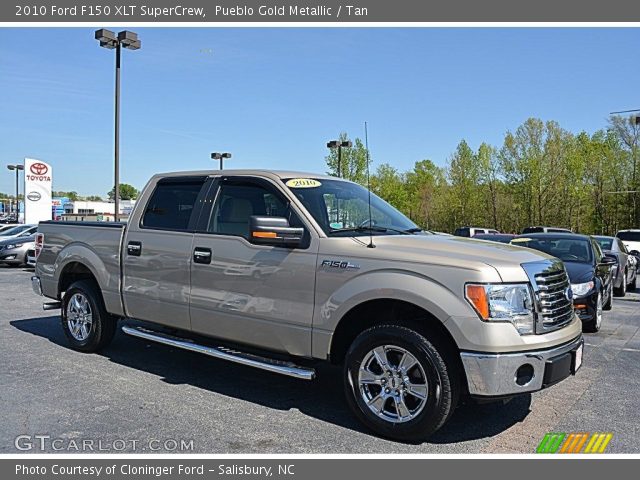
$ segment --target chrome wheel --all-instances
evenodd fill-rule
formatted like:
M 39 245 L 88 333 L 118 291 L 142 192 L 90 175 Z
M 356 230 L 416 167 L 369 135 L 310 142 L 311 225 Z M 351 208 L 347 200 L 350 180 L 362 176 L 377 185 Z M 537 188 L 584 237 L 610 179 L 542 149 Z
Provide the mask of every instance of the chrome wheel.
M 392 345 L 384 345 L 375 348 L 365 355 L 359 369 L 358 382 L 361 398 L 371 411 L 378 417 L 386 421 L 394 423 L 403 423 L 411 420 L 421 413 L 426 403 L 429 391 L 424 368 L 412 354 L 403 348 Z
M 597 298 L 596 311 L 596 329 L 598 329 L 599 331 L 602 322 L 603 308 L 602 295 L 603 294 L 599 293 Z
M 71 298 L 67 304 L 66 313 L 67 324 L 70 334 L 78 341 L 85 341 L 89 336 L 93 322 L 93 317 L 89 301 L 86 296 L 80 293 L 75 293 Z

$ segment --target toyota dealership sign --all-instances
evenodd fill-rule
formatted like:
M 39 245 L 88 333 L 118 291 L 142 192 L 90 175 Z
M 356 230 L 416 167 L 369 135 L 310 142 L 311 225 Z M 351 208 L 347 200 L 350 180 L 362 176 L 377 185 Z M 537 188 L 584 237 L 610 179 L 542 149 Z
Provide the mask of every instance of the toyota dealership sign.
M 25 188 L 24 189 L 25 197 L 24 222 L 29 224 L 52 219 L 52 199 L 51 195 L 52 181 L 52 170 L 50 165 L 44 162 L 35 159 L 25 158 L 24 171 Z

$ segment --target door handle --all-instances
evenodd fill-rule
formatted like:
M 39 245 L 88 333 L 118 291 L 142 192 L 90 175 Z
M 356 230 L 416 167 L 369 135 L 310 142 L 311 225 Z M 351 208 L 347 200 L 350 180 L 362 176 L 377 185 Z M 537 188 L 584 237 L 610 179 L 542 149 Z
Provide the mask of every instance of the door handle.
M 129 241 L 127 245 L 127 254 L 133 256 L 139 256 L 141 255 L 142 247 L 142 242 L 138 241 Z
M 194 263 L 205 264 L 210 264 L 212 257 L 212 251 L 210 248 L 196 247 L 193 254 L 193 259 Z

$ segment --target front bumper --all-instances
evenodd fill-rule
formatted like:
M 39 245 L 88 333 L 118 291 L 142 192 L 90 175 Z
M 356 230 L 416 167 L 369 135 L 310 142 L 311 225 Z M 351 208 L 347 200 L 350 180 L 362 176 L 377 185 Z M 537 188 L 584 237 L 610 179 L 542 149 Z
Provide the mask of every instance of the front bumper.
M 577 297 L 573 299 L 574 308 L 575 312 L 582 322 L 591 322 L 595 319 L 596 315 L 598 291 L 593 291 L 593 292 L 583 297 Z M 603 297 L 603 302 L 605 301 Z
M 547 349 L 500 354 L 496 353 L 462 352 L 461 357 L 466 374 L 470 394 L 474 396 L 489 397 L 501 397 L 536 391 L 554 384 L 575 373 L 581 365 L 582 352 L 584 341 L 581 334 L 571 341 L 560 346 Z

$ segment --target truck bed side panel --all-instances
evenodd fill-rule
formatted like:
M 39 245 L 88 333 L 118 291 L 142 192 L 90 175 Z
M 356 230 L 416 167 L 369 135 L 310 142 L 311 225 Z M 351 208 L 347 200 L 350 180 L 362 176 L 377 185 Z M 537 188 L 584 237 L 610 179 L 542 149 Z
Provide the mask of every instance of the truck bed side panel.
M 40 277 L 44 295 L 51 298 L 59 298 L 60 278 L 67 273 L 74 263 L 78 263 L 89 269 L 97 280 L 104 299 L 107 311 L 116 315 L 124 315 L 120 286 L 121 282 L 121 244 L 125 227 L 122 223 L 42 222 L 39 226 L 39 232 L 45 234 L 44 248 L 37 261 L 36 274 Z

